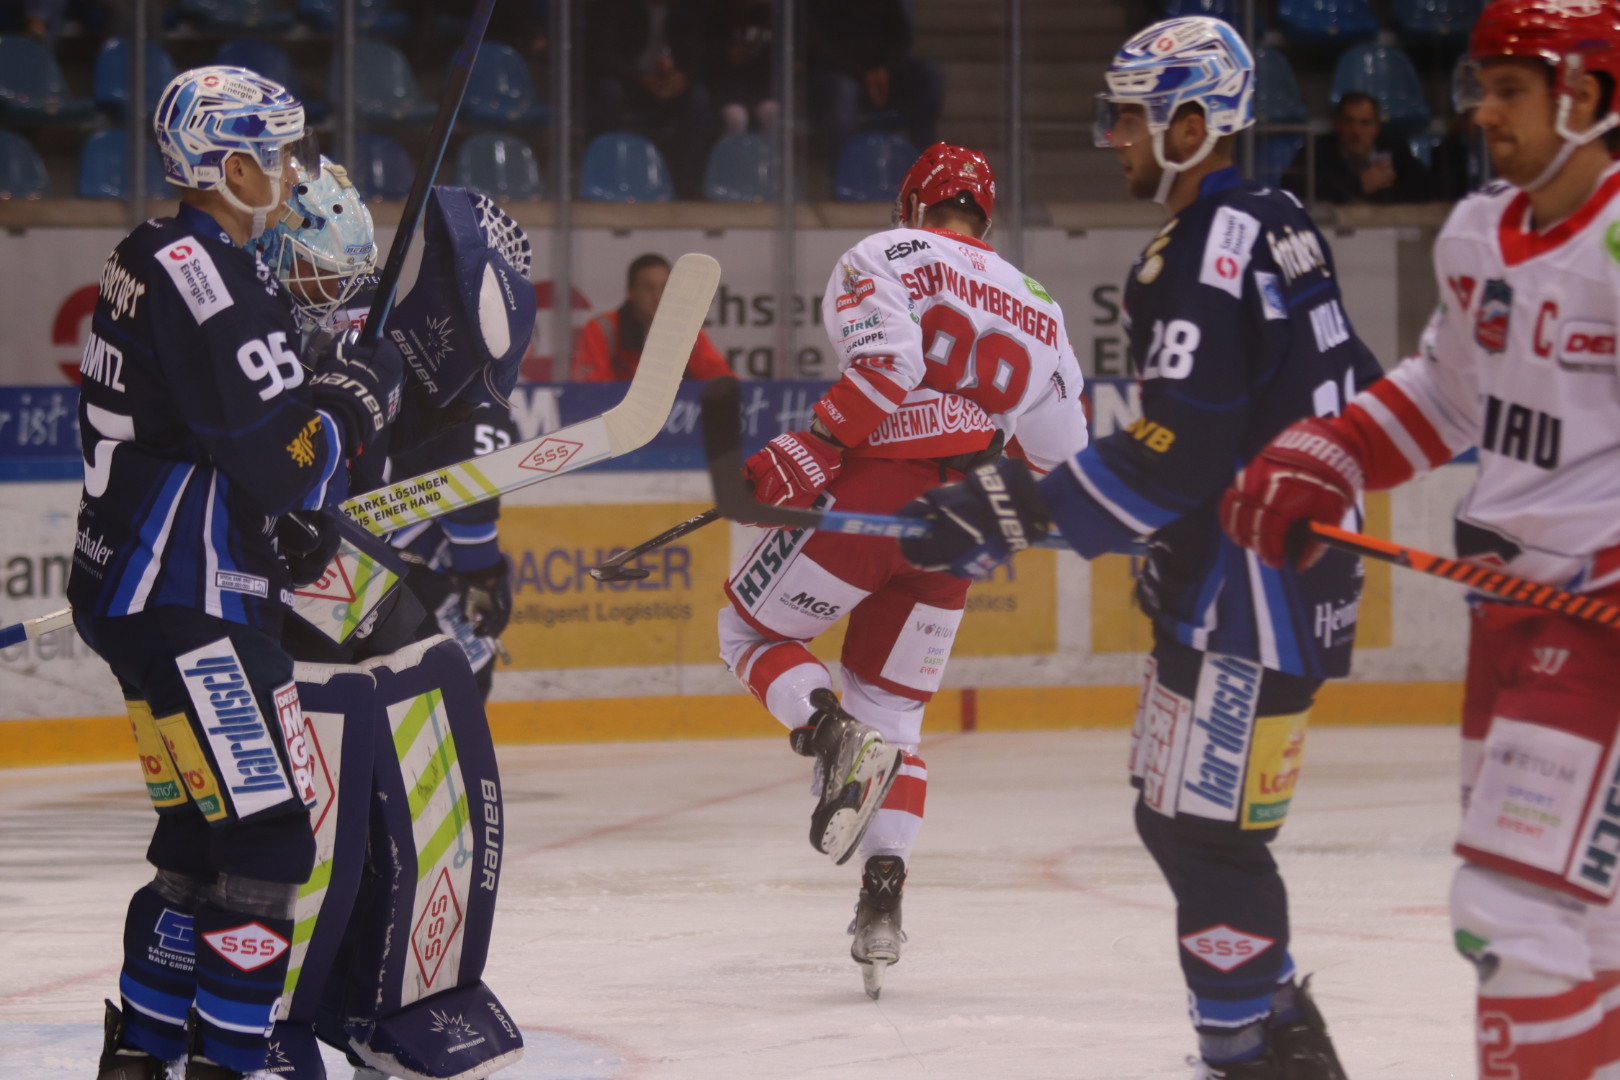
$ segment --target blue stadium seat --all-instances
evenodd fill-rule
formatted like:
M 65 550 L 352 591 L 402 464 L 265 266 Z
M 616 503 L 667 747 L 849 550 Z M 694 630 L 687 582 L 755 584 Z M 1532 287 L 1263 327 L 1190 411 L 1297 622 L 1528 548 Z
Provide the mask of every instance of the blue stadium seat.
M 60 68 L 49 47 L 34 38 L 19 36 L 0 37 L 0 107 L 0 115 L 7 123 L 44 124 L 62 123 L 77 124 L 88 119 L 95 113 L 92 100 L 73 97 Z
M 1166 18 L 1196 15 L 1206 15 L 1221 19 L 1241 29 L 1243 21 L 1243 5 L 1241 0 L 1164 0 L 1163 13 Z M 1255 17 L 1257 34 L 1265 32 L 1266 23 L 1262 12 L 1257 10 Z M 1256 4 L 1257 9 L 1263 5 Z
M 1305 145 L 1305 135 L 1284 135 L 1264 136 L 1256 146 L 1255 160 L 1256 180 L 1262 184 L 1274 187 L 1278 186 L 1284 173 Z
M 29 141 L 17 133 L 0 130 L 0 199 L 40 199 L 49 195 L 49 182 L 44 163 Z
M 764 136 L 752 134 L 737 134 L 723 137 L 712 148 L 708 157 L 703 187 L 705 198 L 714 201 L 739 202 L 760 202 L 778 199 L 781 187 L 775 180 L 772 142 Z
M 892 202 L 901 180 L 920 154 L 903 136 L 880 133 L 863 133 L 849 138 L 841 149 L 834 182 L 834 199 L 841 202 Z
M 1256 84 L 1254 104 L 1257 120 L 1263 124 L 1302 124 L 1308 122 L 1310 117 L 1294 74 L 1286 58 L 1275 50 L 1262 47 L 1255 52 Z
M 83 199 L 123 199 L 129 195 L 131 186 L 128 132 L 117 128 L 96 132 L 85 142 L 79 161 L 76 188 L 77 197 Z M 163 170 L 161 154 L 155 143 L 148 139 L 145 152 L 146 192 L 147 198 L 163 198 L 169 193 Z
M 294 26 L 294 14 L 280 9 L 273 0 L 181 0 L 180 13 L 199 23 L 202 29 L 216 33 L 282 33 Z
M 406 58 L 397 48 L 382 42 L 358 41 L 355 47 L 355 79 L 356 111 L 361 120 L 413 124 L 431 121 L 437 110 L 436 105 L 424 99 Z M 328 82 L 335 96 L 341 83 L 338 69 L 339 52 L 334 51 Z
M 580 198 L 589 201 L 620 202 L 666 202 L 674 199 L 673 181 L 664 158 L 650 140 L 638 135 L 626 133 L 606 133 L 595 138 L 587 147 L 581 169 Z
M 366 199 L 402 200 L 408 195 L 416 168 L 403 146 L 396 140 L 386 135 L 367 133 L 359 136 L 356 141 L 357 160 L 349 170 L 350 177 Z
M 322 123 L 330 112 L 327 103 L 310 101 L 304 93 L 298 76 L 289 56 L 282 47 L 270 41 L 253 38 L 240 38 L 224 42 L 215 55 L 214 63 L 247 68 L 284 86 L 304 104 L 307 120 L 313 123 Z
M 92 76 L 92 94 L 95 104 L 117 119 L 122 119 L 126 114 L 128 98 L 130 43 L 123 38 L 109 38 L 97 53 Z M 176 65 L 158 41 L 148 39 L 146 50 L 146 80 L 147 112 L 154 111 L 164 89 L 177 73 Z
M 540 103 L 526 62 L 511 46 L 485 40 L 480 47 L 466 88 L 461 115 L 472 121 L 503 125 L 534 126 L 546 123 L 550 117 L 550 108 Z
M 1374 37 L 1378 34 L 1379 26 L 1369 7 L 1368 0 L 1279 0 L 1277 15 L 1285 36 L 1291 41 L 1312 42 L 1332 41 L 1337 42 L 1355 41 Z
M 1418 41 L 1461 42 L 1465 40 L 1482 6 L 1481 0 L 1394 0 L 1392 16 L 1401 33 L 1403 40 Z
M 457 160 L 457 184 L 472 187 L 498 199 L 539 199 L 544 197 L 544 188 L 538 164 L 532 149 L 520 139 L 510 135 L 488 132 L 472 136 L 461 146 Z
M 394 10 L 387 0 L 356 0 L 356 25 L 362 33 L 391 37 L 403 34 L 409 27 L 409 17 L 404 13 Z M 337 31 L 339 20 L 339 0 L 298 0 L 298 17 L 323 34 Z
M 1368 93 L 1378 100 L 1385 123 L 1397 130 L 1410 132 L 1426 127 L 1432 118 L 1419 77 L 1409 57 L 1397 47 L 1365 44 L 1351 47 L 1339 58 L 1333 77 L 1330 96 L 1335 106 L 1346 92 L 1357 91 Z

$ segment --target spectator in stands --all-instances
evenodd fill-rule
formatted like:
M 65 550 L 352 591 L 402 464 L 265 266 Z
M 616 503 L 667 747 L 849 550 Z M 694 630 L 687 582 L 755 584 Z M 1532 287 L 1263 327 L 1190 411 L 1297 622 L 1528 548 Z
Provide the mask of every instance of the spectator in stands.
M 944 76 L 939 64 L 911 55 L 913 24 L 904 0 L 818 0 L 809 7 L 808 50 L 810 113 L 824 141 L 830 164 L 836 167 L 837 153 L 844 142 L 862 126 L 876 126 L 891 119 L 917 148 L 937 142 L 937 128 L 944 98 Z
M 593 0 L 586 12 L 587 21 L 583 67 L 587 80 L 586 108 L 592 135 L 614 130 L 638 132 L 653 140 L 669 163 L 679 197 L 700 198 L 703 168 L 718 125 L 707 83 L 707 60 L 712 52 L 710 4 L 705 0 Z
M 779 103 L 773 95 L 773 6 L 770 0 L 720 0 L 711 37 L 720 50 L 714 66 L 714 99 L 719 103 L 723 135 L 733 135 L 748 132 L 751 117 L 760 132 L 770 135 L 775 133 L 779 115 Z
M 628 267 L 626 299 L 618 309 L 598 315 L 587 323 L 578 336 L 572 363 L 572 378 L 583 383 L 629 380 L 637 369 L 648 329 L 670 273 L 670 262 L 661 255 L 649 253 L 635 258 Z M 685 372 L 686 378 L 705 379 L 731 373 L 728 364 L 704 331 L 700 331 Z
M 1426 171 L 1401 139 L 1383 129 L 1377 100 L 1366 92 L 1352 91 L 1343 94 L 1334 112 L 1333 132 L 1317 137 L 1315 148 L 1315 199 L 1336 204 L 1362 203 L 1385 204 L 1425 201 L 1429 196 L 1429 179 Z M 1305 152 L 1303 148 L 1283 177 L 1282 186 L 1303 198 L 1308 198 Z

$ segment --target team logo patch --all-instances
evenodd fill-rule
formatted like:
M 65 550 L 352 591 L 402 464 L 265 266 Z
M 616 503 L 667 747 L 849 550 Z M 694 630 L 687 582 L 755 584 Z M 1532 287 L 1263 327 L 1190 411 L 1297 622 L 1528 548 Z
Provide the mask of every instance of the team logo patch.
M 1491 279 L 1484 283 L 1476 321 L 1475 342 L 1489 353 L 1498 354 L 1504 351 L 1507 343 L 1513 298 L 1513 288 L 1501 279 Z
M 552 438 L 547 438 L 519 464 L 520 468 L 547 473 L 554 473 L 559 471 L 573 459 L 583 447 L 582 443 Z
M 1181 944 L 1192 954 L 1222 972 L 1229 972 L 1260 955 L 1276 943 L 1273 939 L 1236 930 L 1225 924 L 1218 925 L 1181 937 Z
M 1263 312 L 1267 320 L 1286 320 L 1288 316 L 1284 292 L 1277 274 L 1256 270 L 1253 275 L 1259 295 Z
M 875 292 L 875 284 L 871 278 L 863 278 L 851 264 L 844 263 L 842 279 L 845 292 L 836 298 L 835 309 L 841 312 L 855 308 L 868 296 Z
M 254 971 L 273 962 L 288 950 L 289 944 L 287 940 L 258 922 L 252 922 L 244 925 L 203 935 L 204 939 L 217 954 L 242 971 Z

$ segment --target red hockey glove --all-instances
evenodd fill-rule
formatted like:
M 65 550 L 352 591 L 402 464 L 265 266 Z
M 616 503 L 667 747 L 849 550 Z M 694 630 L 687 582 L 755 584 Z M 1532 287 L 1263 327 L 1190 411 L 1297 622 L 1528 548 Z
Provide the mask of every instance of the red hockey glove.
M 1256 552 L 1265 565 L 1279 569 L 1295 555 L 1291 542 L 1293 531 L 1303 520 L 1339 525 L 1365 485 L 1363 464 L 1357 446 L 1334 422 L 1316 417 L 1298 421 L 1279 434 L 1238 474 L 1222 499 L 1220 514 L 1221 527 L 1234 542 Z M 1302 570 L 1314 564 L 1326 550 L 1323 544 L 1306 542 L 1295 564 Z
M 819 491 L 836 476 L 841 466 L 841 448 L 807 430 L 779 435 L 745 461 L 744 472 L 758 500 L 771 505 L 795 507 L 809 507 Z

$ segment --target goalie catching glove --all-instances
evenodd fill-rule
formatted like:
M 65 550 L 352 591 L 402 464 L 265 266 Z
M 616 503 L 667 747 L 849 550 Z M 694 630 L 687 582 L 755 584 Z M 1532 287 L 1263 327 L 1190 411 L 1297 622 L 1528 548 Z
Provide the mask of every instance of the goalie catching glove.
M 817 495 L 840 471 L 843 448 L 811 430 L 780 434 L 745 461 L 744 472 L 757 500 L 773 506 L 809 507 Z
M 377 439 L 399 411 L 403 361 L 398 347 L 383 338 L 369 345 L 359 344 L 352 334 L 338 339 L 331 350 L 319 359 L 311 383 L 314 406 L 334 414 L 344 430 L 344 458 L 355 458 Z
M 1295 532 L 1307 521 L 1339 526 L 1366 485 L 1362 455 L 1353 436 L 1339 421 L 1308 417 L 1281 431 L 1236 477 L 1221 501 L 1220 520 L 1223 530 L 1236 543 L 1255 552 L 1265 565 L 1278 569 L 1295 556 L 1294 546 L 1302 544 L 1296 565 L 1303 570 L 1318 561 L 1326 549 L 1324 544 L 1307 541 Z
M 1053 528 L 1049 508 L 1026 464 L 1015 458 L 974 467 L 962 483 L 934 488 L 899 510 L 900 516 L 928 520 L 933 530 L 927 537 L 903 538 L 899 541 L 903 556 L 920 570 L 947 571 L 956 576 L 979 579 L 987 576 L 1016 552 L 1042 542 Z

